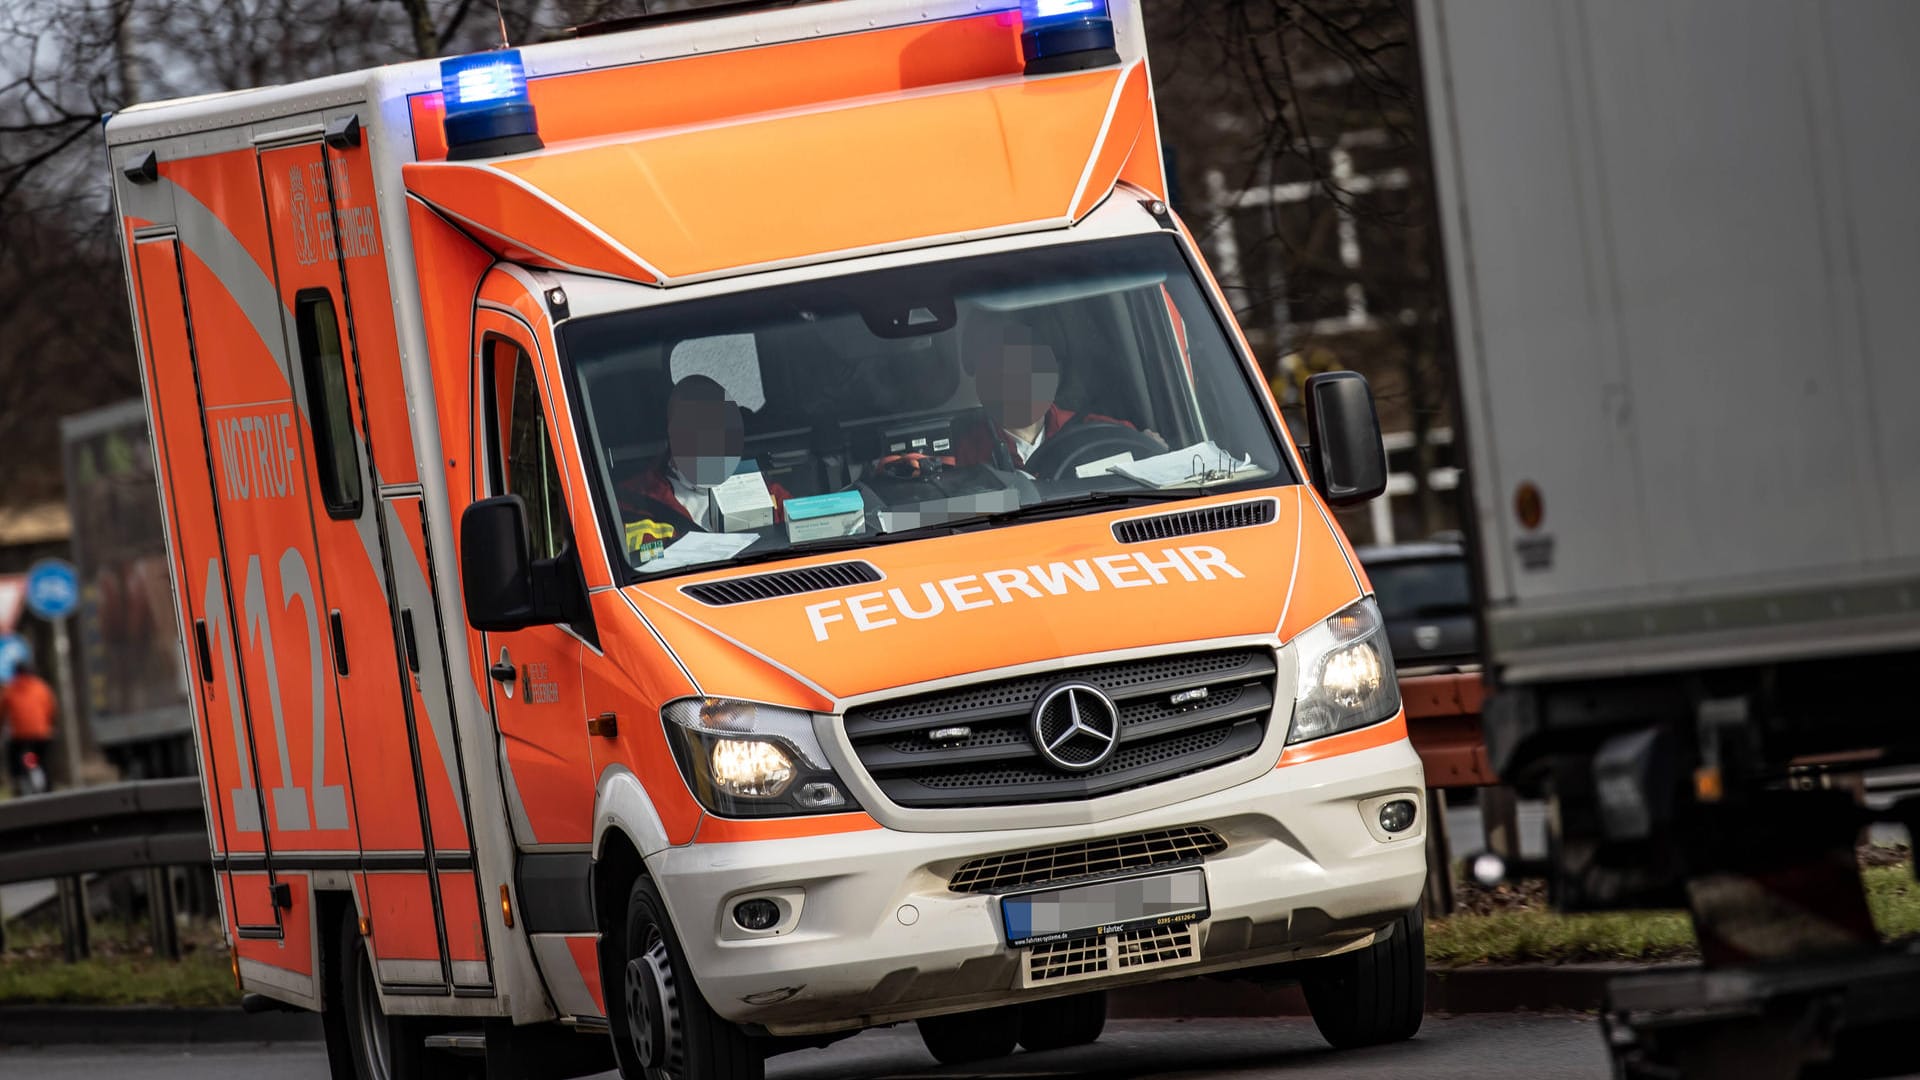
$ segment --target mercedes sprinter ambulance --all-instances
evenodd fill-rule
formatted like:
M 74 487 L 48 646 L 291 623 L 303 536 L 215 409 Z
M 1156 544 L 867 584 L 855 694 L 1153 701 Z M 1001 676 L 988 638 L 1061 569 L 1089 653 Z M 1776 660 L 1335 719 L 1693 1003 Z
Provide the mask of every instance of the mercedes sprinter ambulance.
M 479 1053 L 493 1075 L 759 1076 L 767 1054 L 914 1019 L 935 1056 L 951 1062 L 1094 1040 L 1112 987 L 1248 969 L 1304 982 L 1320 1029 L 1339 1046 L 1405 1038 L 1420 1024 L 1425 793 L 1370 587 L 1327 509 L 1377 494 L 1385 470 L 1372 400 L 1357 375 L 1322 376 L 1309 388 L 1309 446 L 1295 446 L 1191 237 L 1171 211 L 1136 0 L 844 0 L 676 23 L 128 109 L 106 125 L 224 918 L 246 992 L 323 1013 L 336 1075 L 396 1076 Z

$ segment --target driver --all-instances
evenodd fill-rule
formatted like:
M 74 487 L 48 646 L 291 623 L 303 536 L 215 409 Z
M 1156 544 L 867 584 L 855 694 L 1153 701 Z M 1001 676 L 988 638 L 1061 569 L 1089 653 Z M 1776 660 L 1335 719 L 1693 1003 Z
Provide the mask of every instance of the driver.
M 690 375 L 676 383 L 667 397 L 667 445 L 664 454 L 618 485 L 617 491 L 629 552 L 640 554 L 642 561 L 687 531 L 721 531 L 722 526 L 711 490 L 733 474 L 743 457 L 744 423 L 740 406 L 728 398 L 720 383 L 705 375 Z M 778 484 L 768 481 L 776 522 L 781 520 L 781 507 L 790 494 Z
M 1100 415 L 1070 411 L 1054 401 L 1061 381 L 1059 364 L 1052 348 L 1042 343 L 1030 327 L 1007 315 L 984 311 L 971 318 L 961 339 L 962 364 L 973 376 L 976 395 L 986 415 L 986 421 L 964 429 L 955 436 L 954 465 L 1002 464 L 1021 469 L 1046 440 L 1080 424 L 1095 423 L 1133 427 L 1127 422 Z

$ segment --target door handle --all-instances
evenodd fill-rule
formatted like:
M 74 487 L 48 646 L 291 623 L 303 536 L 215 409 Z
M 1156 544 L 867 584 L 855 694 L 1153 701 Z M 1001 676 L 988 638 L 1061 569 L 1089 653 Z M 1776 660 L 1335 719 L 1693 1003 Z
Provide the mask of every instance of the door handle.
M 332 609 L 329 613 L 329 622 L 333 643 L 337 676 L 345 677 L 349 676 L 349 664 L 344 636 L 342 615 L 339 609 Z
M 489 667 L 489 676 L 497 682 L 508 684 L 514 683 L 517 678 L 517 670 L 503 651 L 501 659 Z

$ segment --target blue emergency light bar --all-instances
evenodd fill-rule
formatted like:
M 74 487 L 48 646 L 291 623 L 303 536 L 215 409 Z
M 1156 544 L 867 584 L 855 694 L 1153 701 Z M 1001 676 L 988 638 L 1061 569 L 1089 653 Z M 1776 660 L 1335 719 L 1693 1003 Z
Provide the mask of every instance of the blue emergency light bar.
M 1021 0 L 1023 31 L 1021 37 L 1026 74 L 1035 75 L 1086 69 L 1119 63 L 1107 0 Z
M 536 117 L 529 98 L 524 68 L 519 51 L 512 49 L 445 59 L 440 65 L 445 130 L 449 160 L 484 158 L 541 149 L 543 144 L 538 134 Z

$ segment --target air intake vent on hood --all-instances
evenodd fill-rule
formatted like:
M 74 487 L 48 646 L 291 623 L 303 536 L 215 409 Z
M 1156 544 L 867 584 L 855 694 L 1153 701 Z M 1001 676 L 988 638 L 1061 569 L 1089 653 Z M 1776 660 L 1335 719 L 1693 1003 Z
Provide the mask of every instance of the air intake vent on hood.
M 1276 519 L 1276 501 L 1270 497 L 1252 501 L 1215 505 L 1193 510 L 1118 521 L 1113 524 L 1112 532 L 1120 543 L 1141 543 L 1212 531 L 1269 524 Z
M 723 606 L 879 581 L 883 577 L 876 568 L 864 561 L 849 561 L 693 584 L 682 588 L 685 594 L 705 604 Z

